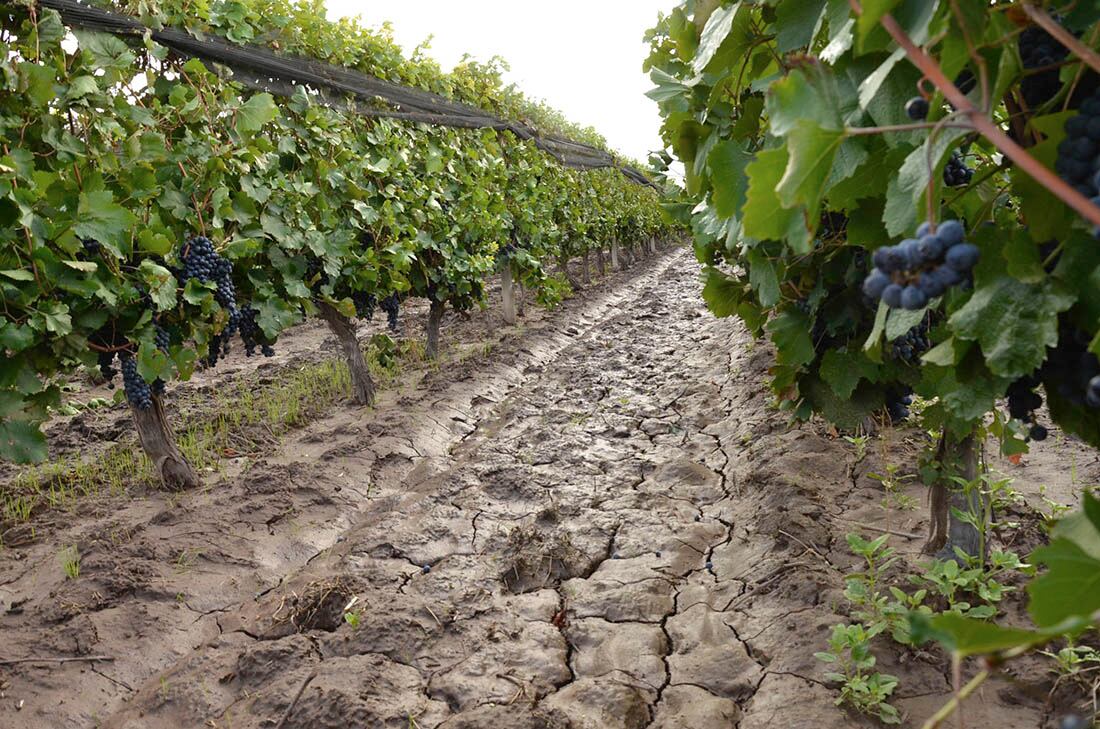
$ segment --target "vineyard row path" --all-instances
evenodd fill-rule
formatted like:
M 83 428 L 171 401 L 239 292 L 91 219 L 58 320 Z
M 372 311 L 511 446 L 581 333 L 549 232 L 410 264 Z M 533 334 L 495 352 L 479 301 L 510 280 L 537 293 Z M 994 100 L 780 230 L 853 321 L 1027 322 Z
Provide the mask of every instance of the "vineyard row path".
M 700 301 L 698 267 L 687 249 L 656 258 L 616 286 L 562 311 L 553 324 L 493 353 L 476 368 L 439 376 L 367 413 L 349 409 L 313 424 L 223 488 L 185 496 L 138 521 L 133 512 L 85 526 L 81 579 L 47 581 L 47 565 L 25 570 L 1 588 L 27 600 L 24 610 L 2 617 L 12 652 L 112 654 L 114 662 L 23 667 L 11 674 L 6 693 L 24 697 L 18 727 L 272 727 L 302 689 L 283 726 L 315 729 L 352 727 L 644 729 L 862 726 L 862 720 L 838 711 L 815 658 L 838 616 L 844 571 L 852 564 L 842 542 L 853 521 L 882 523 L 878 497 L 837 439 L 808 427 L 792 429 L 771 405 L 763 382 L 772 354 L 732 319 L 714 320 Z M 901 666 L 887 656 L 881 669 L 904 677 L 897 705 L 914 716 L 927 715 L 951 693 L 942 664 L 918 659 Z M 1005 727 L 1037 726 L 1038 716 L 1023 707 L 1004 708 L 993 691 L 970 715 L 994 717 Z M 0 726 L 15 726 L 12 703 L 0 702 Z M 895 540 L 902 551 L 914 555 L 920 543 Z M 909 515 L 905 530 L 921 529 L 920 515 Z

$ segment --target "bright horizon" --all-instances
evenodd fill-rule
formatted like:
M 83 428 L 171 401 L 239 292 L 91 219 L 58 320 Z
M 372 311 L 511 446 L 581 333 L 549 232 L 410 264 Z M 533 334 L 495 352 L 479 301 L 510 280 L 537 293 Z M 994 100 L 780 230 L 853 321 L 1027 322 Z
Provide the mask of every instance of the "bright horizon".
M 662 145 L 659 134 L 660 122 L 657 105 L 644 95 L 653 85 L 641 69 L 648 50 L 642 39 L 644 32 L 655 24 L 659 12 L 671 9 L 672 0 L 638 0 L 608 4 L 583 3 L 578 0 L 561 0 L 551 11 L 543 6 L 542 12 L 502 0 L 468 0 L 460 4 L 449 0 L 355 2 L 351 0 L 328 0 L 331 17 L 360 16 L 366 26 L 377 27 L 390 20 L 395 37 L 408 54 L 431 35 L 430 55 L 449 71 L 467 54 L 482 62 L 500 55 L 511 67 L 504 80 L 513 83 L 530 98 L 544 101 L 566 115 L 572 122 L 594 128 L 607 139 L 610 148 L 642 162 Z

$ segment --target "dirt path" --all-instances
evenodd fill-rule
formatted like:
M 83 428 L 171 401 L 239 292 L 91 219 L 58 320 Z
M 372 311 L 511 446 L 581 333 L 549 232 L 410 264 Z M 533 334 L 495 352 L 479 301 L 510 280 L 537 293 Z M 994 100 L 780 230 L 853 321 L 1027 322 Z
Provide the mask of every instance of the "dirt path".
M 855 522 L 920 533 L 920 512 L 889 515 L 866 471 L 883 466 L 873 456 L 856 465 L 843 444 L 809 428 L 791 430 L 769 404 L 762 380 L 771 355 L 731 320 L 714 320 L 700 302 L 696 267 L 688 250 L 668 255 L 614 290 L 565 310 L 554 325 L 502 347 L 477 368 L 427 379 L 416 392 L 393 396 L 374 412 L 344 411 L 298 434 L 277 457 L 256 464 L 225 492 L 188 495 L 178 503 L 143 501 L 109 521 L 85 525 L 81 578 L 66 581 L 42 553 L 0 573 L 0 586 L 27 603 L 0 620 L 11 654 L 112 654 L 114 663 L 22 666 L 1 677 L 0 727 L 274 727 L 308 678 L 285 727 L 676 729 L 872 726 L 836 709 L 813 652 L 823 649 L 829 628 L 842 620 L 842 575 L 853 563 L 842 538 Z M 896 702 L 916 726 L 950 695 L 942 658 L 886 654 L 880 668 L 903 679 Z M 1040 709 L 1003 703 L 995 683 L 968 712 L 969 721 L 995 720 L 1005 729 L 1040 726 Z M 899 550 L 915 558 L 920 541 L 894 538 Z

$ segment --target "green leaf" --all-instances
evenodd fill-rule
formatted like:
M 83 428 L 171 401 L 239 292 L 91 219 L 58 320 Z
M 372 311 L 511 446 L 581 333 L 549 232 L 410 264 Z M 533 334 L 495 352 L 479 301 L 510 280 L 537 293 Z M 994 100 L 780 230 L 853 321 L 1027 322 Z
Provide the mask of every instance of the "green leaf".
M 717 9 L 711 14 L 702 32 L 700 43 L 693 62 L 694 71 L 698 74 L 703 72 L 729 34 L 733 25 L 734 19 L 740 8 L 740 2 L 736 2 L 731 6 Z
M 79 201 L 78 215 L 74 230 L 78 236 L 97 241 L 108 249 L 118 258 L 122 258 L 120 244 L 124 238 L 128 238 L 129 229 L 138 221 L 134 215 L 114 202 L 113 194 L 108 191 L 81 193 Z
M 746 234 L 755 238 L 762 239 L 782 240 L 786 235 L 799 211 L 784 208 L 778 196 L 776 189 L 786 170 L 788 157 L 787 149 L 782 148 L 760 151 L 754 160 L 747 166 L 748 186 L 746 202 L 743 209 L 743 223 Z
M 12 269 L 8 270 L 0 270 L 0 275 L 1 275 L 12 280 L 26 282 L 35 280 L 33 272 L 29 270 L 19 269 Z
M 810 43 L 826 6 L 826 0 L 786 0 L 776 6 L 776 20 L 775 27 L 778 31 L 776 39 L 777 49 L 781 54 L 807 47 Z
M 723 141 L 715 146 L 708 157 L 708 166 L 710 171 L 715 209 L 719 216 L 726 218 L 732 217 L 738 214 L 745 202 L 748 184 L 746 167 L 752 160 L 752 155 L 744 150 L 741 144 L 731 141 Z
M 950 318 L 949 323 L 958 338 L 979 341 L 988 367 L 994 374 L 1006 377 L 1016 377 L 1029 374 L 1039 367 L 1046 358 L 1046 349 L 1058 343 L 1058 314 L 1069 309 L 1076 298 L 1063 291 L 1053 282 L 1047 281 L 1040 285 L 1026 284 L 1005 274 L 980 286 L 967 303 Z
M 926 314 L 926 310 L 911 311 L 900 309 L 891 309 L 887 321 L 885 329 L 885 336 L 888 341 L 892 341 L 904 335 L 923 320 Z
M 756 293 L 760 304 L 764 307 L 772 307 L 780 300 L 780 291 L 778 278 L 774 264 L 760 249 L 752 249 L 748 254 L 750 284 Z
M 48 455 L 47 445 L 45 436 L 36 425 L 25 421 L 0 419 L 0 457 L 21 464 L 35 463 L 44 461 Z
M 1059 523 L 1054 529 L 1051 543 L 1034 551 L 1029 559 L 1047 567 L 1047 571 L 1031 582 L 1027 587 L 1030 598 L 1029 612 L 1037 625 L 1047 628 L 1079 616 L 1100 621 L 1100 502 L 1086 491 L 1082 512 Z
M 829 178 L 837 152 L 845 138 L 844 132 L 823 129 L 810 123 L 801 123 L 787 136 L 789 156 L 788 165 L 776 189 L 780 200 L 784 206 L 789 208 L 799 204 L 805 205 L 811 218 L 816 218 L 819 213 L 821 200 L 826 190 L 825 182 Z
M 164 311 L 176 307 L 178 283 L 170 271 L 151 260 L 145 259 L 140 263 L 139 270 L 148 288 L 149 293 L 158 311 Z
M 713 267 L 706 267 L 703 272 L 704 286 L 702 295 L 709 308 L 717 317 L 722 318 L 736 314 L 739 305 L 742 299 L 742 287 L 737 281 L 728 277 L 718 269 Z
M 819 63 L 793 71 L 769 87 L 766 99 L 766 107 L 772 135 L 785 136 L 798 127 L 805 125 L 812 125 L 826 130 L 843 131 L 843 114 L 852 110 L 855 106 L 850 101 L 846 102 L 840 92 L 836 79 L 827 68 Z
M 56 95 L 54 90 L 55 72 L 51 67 L 31 62 L 23 62 L 18 64 L 17 69 L 22 78 L 21 86 L 26 95 L 35 106 L 44 106 L 54 99 Z
M 787 311 L 773 318 L 766 326 L 777 349 L 777 359 L 780 364 L 795 366 L 803 365 L 813 361 L 815 354 L 811 335 L 809 318 L 804 314 L 798 311 Z
M 243 136 L 247 136 L 258 131 L 266 124 L 272 121 L 279 115 L 271 94 L 265 93 L 260 93 L 252 96 L 237 111 L 235 129 Z
M 878 368 L 876 364 L 868 359 L 866 355 L 858 351 L 853 352 L 838 350 L 830 350 L 823 356 L 819 371 L 820 376 L 833 390 L 837 397 L 845 400 L 850 398 L 861 379 L 871 380 L 877 374 Z

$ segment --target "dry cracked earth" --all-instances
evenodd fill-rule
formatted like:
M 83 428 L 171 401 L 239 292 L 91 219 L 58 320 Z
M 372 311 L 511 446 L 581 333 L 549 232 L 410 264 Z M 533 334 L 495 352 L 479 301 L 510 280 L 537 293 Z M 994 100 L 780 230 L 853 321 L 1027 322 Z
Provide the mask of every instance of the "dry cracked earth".
M 173 500 L 143 499 L 67 533 L 85 555 L 79 580 L 64 580 L 48 547 L 2 558 L 0 594 L 10 608 L 0 619 L 7 654 L 111 655 L 113 662 L 13 666 L 0 675 L 0 727 L 66 727 L 251 727 L 450 729 L 699 729 L 874 726 L 869 720 L 840 711 L 813 655 L 842 616 L 842 575 L 853 564 L 842 537 L 855 523 L 882 524 L 881 493 L 864 474 L 882 463 L 855 464 L 843 442 L 808 427 L 794 430 L 770 406 L 763 382 L 771 354 L 734 322 L 706 314 L 690 250 L 666 253 L 557 314 L 553 324 L 516 337 L 473 367 L 442 373 L 366 412 L 347 408 L 291 437 L 279 454 L 257 461 L 227 483 Z M 943 657 L 883 652 L 881 668 L 903 679 L 895 702 L 916 727 L 951 695 Z M 996 682 L 969 707 L 970 722 L 996 721 L 1001 728 L 1042 726 L 1046 710 Z M 920 512 L 893 517 L 893 530 L 921 531 Z M 920 541 L 894 537 L 898 549 L 915 560 Z

